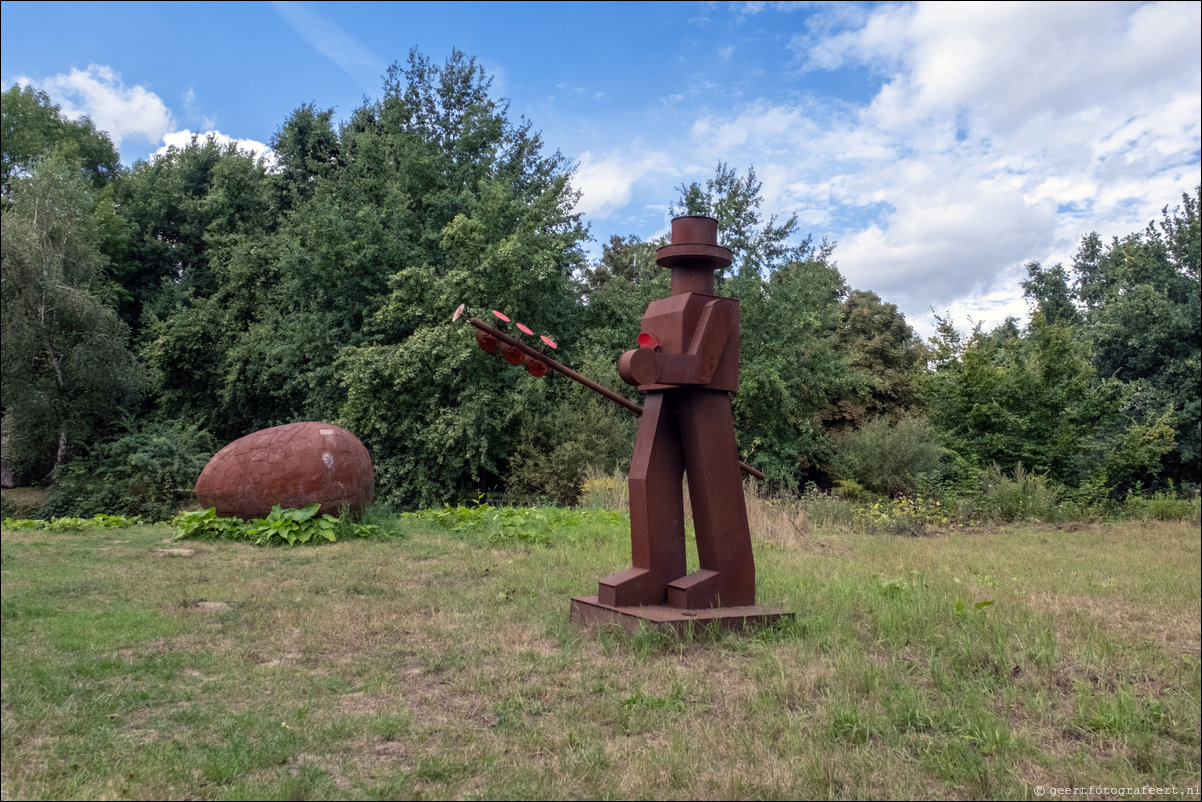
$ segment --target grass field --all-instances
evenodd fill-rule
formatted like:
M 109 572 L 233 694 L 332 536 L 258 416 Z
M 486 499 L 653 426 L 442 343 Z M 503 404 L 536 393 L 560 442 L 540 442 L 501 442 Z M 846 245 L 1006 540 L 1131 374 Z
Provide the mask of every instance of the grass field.
M 909 538 L 821 530 L 756 546 L 760 601 L 797 611 L 793 624 L 752 635 L 701 636 L 685 641 L 659 633 L 579 629 L 568 621 L 569 597 L 595 593 L 597 578 L 629 565 L 626 523 L 597 514 L 551 531 L 549 545 L 450 530 L 428 521 L 407 521 L 404 536 L 299 548 L 265 548 L 229 542 L 172 541 L 167 527 L 58 533 L 24 530 L 3 532 L 3 798 L 89 799 L 572 798 L 1036 798 L 1066 787 L 1105 787 L 1086 798 L 1197 798 L 1200 779 L 1200 540 L 1196 524 L 1127 524 L 1069 528 L 1033 527 Z

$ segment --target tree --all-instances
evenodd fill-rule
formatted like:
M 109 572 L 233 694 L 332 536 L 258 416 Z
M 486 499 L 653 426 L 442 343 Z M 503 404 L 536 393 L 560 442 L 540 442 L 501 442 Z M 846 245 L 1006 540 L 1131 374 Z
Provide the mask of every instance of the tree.
M 99 188 L 113 179 L 120 170 L 119 156 L 108 136 L 96 130 L 91 120 L 85 117 L 75 121 L 66 118 L 46 93 L 28 86 L 13 85 L 0 96 L 0 135 L 3 173 L 0 192 L 7 200 L 19 176 L 30 174 L 38 160 L 57 149 L 63 158 L 77 166 L 89 180 L 93 188 Z
M 945 446 L 980 470 L 996 464 L 1005 473 L 1022 466 L 1070 487 L 1090 486 L 1121 494 L 1141 480 L 1153 480 L 1160 472 L 1160 458 L 1174 447 L 1170 415 L 1130 416 L 1130 393 L 1119 381 L 1097 377 L 1085 343 L 1064 323 L 1048 323 L 1037 310 L 1025 332 L 1011 319 L 987 334 L 978 327 L 967 341 L 956 344 L 935 342 L 937 352 L 951 353 L 924 382 L 923 395 L 930 415 Z
M 921 341 L 894 304 L 885 303 L 873 292 L 856 290 L 849 293 L 843 303 L 837 341 L 839 350 L 858 377 L 861 389 L 858 393 L 847 395 L 819 413 L 826 427 L 836 429 L 861 426 L 881 415 L 893 421 L 913 413 L 919 402 L 915 381 L 917 374 L 924 365 L 927 352 Z
M 238 402 L 231 406 L 221 394 L 228 384 L 230 355 L 250 327 L 272 305 L 269 290 L 277 280 L 271 265 L 279 245 L 272 238 L 279 217 L 264 162 L 212 139 L 195 138 L 187 144 L 134 167 L 114 186 L 119 212 L 129 229 L 115 256 L 112 272 L 126 293 L 119 310 L 134 330 L 139 352 L 153 376 L 155 412 L 160 419 L 196 424 L 220 438 L 231 439 L 261 426 L 244 414 L 243 394 L 253 398 L 263 390 L 252 382 L 239 387 Z
M 561 386 L 520 374 L 477 350 L 471 337 L 450 322 L 450 313 L 460 301 L 475 309 L 507 308 L 540 331 L 563 331 L 575 300 L 569 280 L 582 261 L 579 245 L 585 233 L 572 209 L 577 196 L 569 186 L 570 167 L 559 153 L 543 156 L 541 142 L 528 125 L 509 122 L 506 104 L 491 97 L 489 80 L 475 62 L 457 51 L 440 67 L 413 52 L 405 69 L 394 65 L 386 78 L 384 99 L 358 109 L 342 132 L 337 186 L 330 189 L 341 198 L 340 217 L 350 215 L 356 224 L 325 240 L 344 263 L 361 262 L 381 293 L 365 319 L 363 335 L 338 353 L 337 376 L 346 396 L 339 416 L 371 449 L 384 496 L 401 504 L 423 504 L 456 497 L 467 485 L 496 483 L 508 470 L 523 416 L 544 414 Z M 323 202 L 320 185 L 314 203 Z
M 242 242 L 250 240 L 263 247 L 262 238 L 274 228 L 275 214 L 265 163 L 237 150 L 233 144 L 221 145 L 215 139 L 194 137 L 191 142 L 134 166 L 114 187 L 117 210 L 130 228 L 120 248 L 114 248 L 112 273 L 127 295 L 121 307 L 122 316 L 136 333 L 155 318 L 163 320 L 216 293 L 225 278 L 222 274 Z
M 276 155 L 278 169 L 271 178 L 280 195 L 281 209 L 288 210 L 311 199 L 319 180 L 329 177 L 339 167 L 339 139 L 332 123 L 333 109 L 317 112 L 310 103 L 297 108 L 272 139 L 271 146 Z
M 1097 372 L 1128 385 L 1129 413 L 1134 419 L 1158 418 L 1171 411 L 1175 419 L 1177 447 L 1166 458 L 1165 477 L 1197 485 L 1202 469 L 1202 439 L 1199 432 L 1201 407 L 1197 389 L 1202 381 L 1202 288 L 1199 281 L 1199 255 L 1202 249 L 1198 209 L 1200 188 L 1193 197 L 1183 194 L 1182 205 L 1172 212 L 1166 206 L 1160 223 L 1152 221 L 1143 233 L 1115 239 L 1106 247 L 1094 233 L 1084 238 L 1072 266 L 1077 277 L 1072 289 L 1074 298 L 1084 309 L 1083 335 L 1091 347 Z
M 819 413 L 846 398 L 863 394 L 863 382 L 837 347 L 842 303 L 848 287 L 836 268 L 828 262 L 829 247 L 807 253 L 807 258 L 776 267 L 765 280 L 757 282 L 747 276 L 740 277 L 742 315 L 740 388 L 733 401 L 738 438 L 745 459 L 766 473 L 776 486 L 795 487 L 806 481 L 826 482 L 824 466 L 833 456 L 833 443 Z
M 1069 285 L 1069 277 L 1062 265 L 1058 264 L 1050 268 L 1044 268 L 1037 262 L 1027 263 L 1028 278 L 1022 282 L 1025 297 L 1031 302 L 1034 310 L 1040 312 L 1046 322 L 1054 324 L 1060 323 L 1071 326 L 1078 324 L 1083 320 L 1075 304 Z
M 32 167 L 32 172 L 11 188 L 2 220 L 2 338 L 3 368 L 2 391 L 7 457 L 16 469 L 38 474 L 67 461 L 70 456 L 99 437 L 137 398 L 142 382 L 141 368 L 127 347 L 128 330 L 106 301 L 105 261 L 97 246 L 99 238 L 90 185 L 69 158 L 56 151 Z

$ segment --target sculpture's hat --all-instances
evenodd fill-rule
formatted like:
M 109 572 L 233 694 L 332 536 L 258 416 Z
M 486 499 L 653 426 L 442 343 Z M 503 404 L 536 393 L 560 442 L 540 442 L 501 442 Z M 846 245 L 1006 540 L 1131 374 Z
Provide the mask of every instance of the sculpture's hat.
M 717 244 L 717 220 L 706 216 L 682 216 L 673 219 L 671 227 L 671 244 L 657 249 L 657 264 L 663 267 L 711 270 L 728 267 L 732 261 L 732 251 Z

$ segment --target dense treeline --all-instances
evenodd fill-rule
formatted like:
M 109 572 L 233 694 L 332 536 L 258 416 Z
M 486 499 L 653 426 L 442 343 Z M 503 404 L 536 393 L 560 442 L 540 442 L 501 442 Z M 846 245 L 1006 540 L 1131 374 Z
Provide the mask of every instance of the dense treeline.
M 398 506 L 426 505 L 486 490 L 571 501 L 586 472 L 621 469 L 630 452 L 636 421 L 624 411 L 563 380 L 537 379 L 479 352 L 469 331 L 449 319 L 455 305 L 512 310 L 536 330 L 556 335 L 566 362 L 636 400 L 616 375 L 616 358 L 633 343 L 645 305 L 668 292 L 667 273 L 655 266 L 655 242 L 614 236 L 591 265 L 584 252 L 588 231 L 575 208 L 571 163 L 546 148 L 528 121 L 514 122 L 475 61 L 457 52 L 441 66 L 417 54 L 387 73 L 381 99 L 364 103 L 336 126 L 332 111 L 302 105 L 276 131 L 271 161 L 202 139 L 123 169 L 108 138 L 86 121 L 68 121 L 47 95 L 18 86 L 3 93 L 3 424 L 5 464 L 21 479 L 52 482 L 51 512 L 165 510 L 220 444 L 260 428 L 300 420 L 335 420 L 358 434 L 374 456 L 381 497 Z M 1199 231 L 1197 194 L 1142 232 L 1107 244 L 1089 234 L 1070 267 L 1029 265 L 1031 322 L 960 334 L 950 320 L 924 345 L 892 303 L 847 286 L 833 259 L 834 245 L 801 237 L 796 218 L 764 215 L 757 176 L 719 164 L 713 179 L 680 187 L 673 212 L 713 214 L 736 262 L 719 277 L 719 291 L 742 299 L 742 386 L 734 401 L 741 451 L 779 490 L 814 485 L 854 493 L 974 492 L 1000 474 L 1035 471 L 1081 504 L 1101 504 L 1134 490 L 1196 492 L 1199 478 Z

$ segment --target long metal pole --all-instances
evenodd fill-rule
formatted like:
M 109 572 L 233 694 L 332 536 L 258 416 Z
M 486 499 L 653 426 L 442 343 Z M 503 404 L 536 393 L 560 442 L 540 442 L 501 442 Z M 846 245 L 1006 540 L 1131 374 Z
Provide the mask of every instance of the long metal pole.
M 637 415 L 641 416 L 643 412 L 642 407 L 571 369 L 533 348 L 500 331 L 494 327 L 472 316 L 469 321 L 474 327 L 540 361 L 558 372 L 615 402 Z M 739 465 L 743 472 L 762 480 L 766 478 L 764 474 L 750 465 L 740 461 Z

